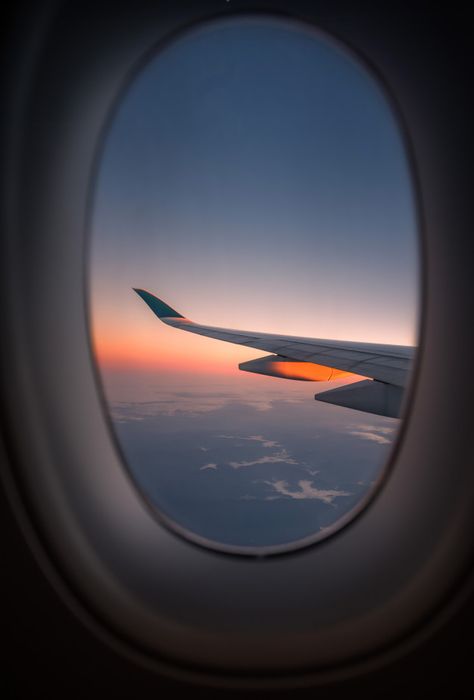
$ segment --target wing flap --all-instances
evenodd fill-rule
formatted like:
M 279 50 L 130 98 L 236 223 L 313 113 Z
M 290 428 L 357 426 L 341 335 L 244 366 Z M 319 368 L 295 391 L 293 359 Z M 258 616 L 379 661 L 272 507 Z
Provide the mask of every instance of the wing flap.
M 403 397 L 403 388 L 368 379 L 370 380 L 365 380 L 324 392 L 315 395 L 315 399 L 319 401 L 388 417 L 399 418 L 401 414 L 402 401 Z

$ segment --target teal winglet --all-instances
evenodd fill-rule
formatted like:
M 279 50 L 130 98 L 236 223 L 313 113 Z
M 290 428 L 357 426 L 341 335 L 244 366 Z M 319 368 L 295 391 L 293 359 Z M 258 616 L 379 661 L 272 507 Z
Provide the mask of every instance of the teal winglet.
M 133 289 L 145 302 L 154 313 L 160 318 L 185 318 L 180 314 L 164 302 L 155 296 L 145 290 L 133 288 Z

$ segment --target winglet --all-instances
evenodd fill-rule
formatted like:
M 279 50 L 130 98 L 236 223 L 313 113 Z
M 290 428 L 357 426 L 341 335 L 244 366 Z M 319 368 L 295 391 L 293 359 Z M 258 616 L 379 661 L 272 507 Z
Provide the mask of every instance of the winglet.
M 160 319 L 165 318 L 184 318 L 183 316 L 157 297 L 146 291 L 141 289 L 133 288 L 133 289 L 145 302 L 149 307 Z

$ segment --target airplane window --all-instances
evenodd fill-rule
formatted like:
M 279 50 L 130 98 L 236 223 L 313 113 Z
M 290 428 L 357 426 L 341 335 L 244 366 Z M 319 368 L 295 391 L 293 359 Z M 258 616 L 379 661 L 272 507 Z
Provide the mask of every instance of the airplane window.
M 363 510 L 385 477 L 402 420 L 418 332 L 418 237 L 413 187 L 401 130 L 384 90 L 362 63 L 334 41 L 302 24 L 268 17 L 239 18 L 198 25 L 158 50 L 129 83 L 113 115 L 104 142 L 95 185 L 89 257 L 91 338 L 110 420 L 120 452 L 134 482 L 163 523 L 191 539 L 218 549 L 246 553 L 279 552 L 325 538 Z

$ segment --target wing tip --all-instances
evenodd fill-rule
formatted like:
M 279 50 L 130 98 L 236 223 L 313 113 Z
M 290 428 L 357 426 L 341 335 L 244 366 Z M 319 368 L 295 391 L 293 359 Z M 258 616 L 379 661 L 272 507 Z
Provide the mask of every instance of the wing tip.
M 170 318 L 184 318 L 181 314 L 160 299 L 149 292 L 140 288 L 132 288 L 135 293 L 144 301 L 159 319 Z

